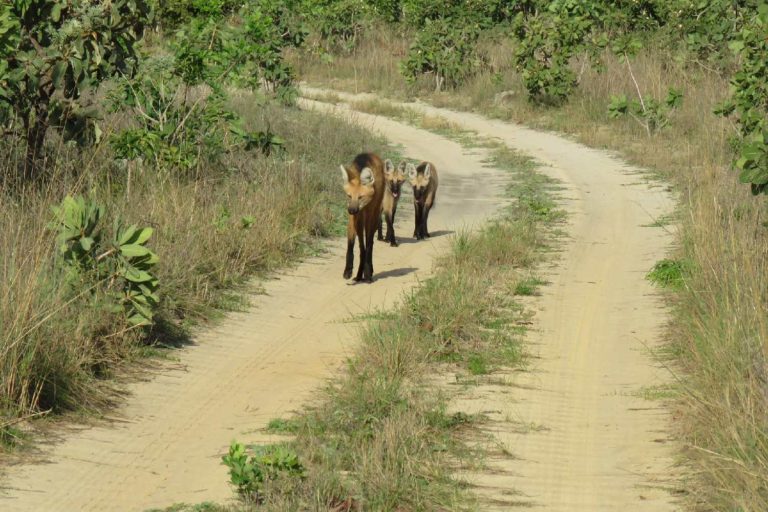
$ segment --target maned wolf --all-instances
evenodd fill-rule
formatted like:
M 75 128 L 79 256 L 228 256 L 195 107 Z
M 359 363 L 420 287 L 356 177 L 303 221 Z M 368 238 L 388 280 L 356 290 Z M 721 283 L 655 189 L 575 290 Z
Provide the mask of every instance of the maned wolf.
M 383 228 L 381 219 L 379 220 L 378 233 L 378 240 L 389 242 L 392 247 L 398 246 L 394 230 L 394 224 L 395 216 L 401 192 L 402 185 L 406 178 L 406 174 L 410 168 L 415 168 L 412 163 L 400 162 L 396 169 L 390 159 L 385 160 L 385 176 L 386 188 L 384 194 L 382 205 L 382 210 L 387 226 L 386 238 L 382 236 L 383 232 Z
M 380 157 L 372 153 L 363 153 L 356 156 L 350 166 L 340 165 L 344 181 L 344 190 L 347 195 L 349 218 L 347 233 L 347 246 L 346 265 L 343 273 L 344 278 L 351 278 L 354 260 L 353 253 L 356 235 L 360 245 L 360 262 L 355 281 L 373 282 L 373 246 L 374 238 L 381 216 L 381 206 L 385 188 L 384 173 L 384 165 Z
M 423 162 L 414 168 L 409 169 L 408 176 L 413 189 L 415 216 L 415 225 L 414 236 L 418 241 L 430 236 L 428 229 L 428 218 L 430 209 L 434 206 L 438 184 L 438 175 L 437 170 L 433 164 L 429 162 Z

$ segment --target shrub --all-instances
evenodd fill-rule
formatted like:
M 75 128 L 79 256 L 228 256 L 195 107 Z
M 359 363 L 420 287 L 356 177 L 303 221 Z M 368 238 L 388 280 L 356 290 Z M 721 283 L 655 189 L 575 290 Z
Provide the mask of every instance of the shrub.
M 89 100 L 94 89 L 106 79 L 122 74 L 130 74 L 136 62 L 136 45 L 149 18 L 149 7 L 144 0 L 116 0 L 109 2 L 94 2 L 83 0 L 15 0 L 0 7 L 0 122 L 12 136 L 24 139 L 26 146 L 26 157 L 22 174 L 28 179 L 38 174 L 40 161 L 48 129 L 53 126 L 60 130 L 65 139 L 83 145 L 99 140 L 101 132 L 96 122 L 98 114 Z
M 732 92 L 731 100 L 715 111 L 722 114 L 738 113 L 739 149 L 734 165 L 740 172 L 739 180 L 744 183 L 749 183 L 754 194 L 768 193 L 768 66 L 768 4 L 760 5 L 758 15 L 751 19 L 732 43 L 731 47 L 740 58 L 740 68 L 731 80 Z
M 561 104 L 569 97 L 577 83 L 576 75 L 569 65 L 572 58 L 583 52 L 594 54 L 606 42 L 596 37 L 592 37 L 596 19 L 598 15 L 592 4 L 568 0 L 551 2 L 545 11 L 517 15 L 515 31 L 517 43 L 515 54 L 516 65 L 520 71 L 530 99 L 536 103 L 551 104 Z
M 423 28 L 418 33 L 409 51 L 407 59 L 401 63 L 401 72 L 408 82 L 413 82 L 421 75 L 430 74 L 434 76 L 436 90 L 441 90 L 444 86 L 455 87 L 482 68 L 483 60 L 477 49 L 477 41 L 480 35 L 480 30 L 476 25 L 458 24 L 451 18 L 438 18 L 433 20 L 427 19 Z
M 96 304 L 100 307 L 113 313 L 123 313 L 128 323 L 135 326 L 152 324 L 154 312 L 160 299 L 157 294 L 158 279 L 150 272 L 160 258 L 145 245 L 153 233 L 152 228 L 139 228 L 135 225 L 126 227 L 115 221 L 112 237 L 105 237 L 102 229 L 103 207 L 81 197 L 74 198 L 67 196 L 60 205 L 53 208 L 55 218 L 50 227 L 57 231 L 58 258 L 57 263 L 59 268 L 65 275 L 64 281 L 71 297 L 102 297 Z
M 222 461 L 229 469 L 231 483 L 236 486 L 239 494 L 248 501 L 261 502 L 265 484 L 283 477 L 287 477 L 291 479 L 300 479 L 304 477 L 305 471 L 295 452 L 282 445 L 259 447 L 253 448 L 253 454 L 249 456 L 245 446 L 233 441 L 228 454 L 222 457 Z
M 355 48 L 359 42 L 361 36 L 370 25 L 371 7 L 363 0 L 304 0 L 302 10 L 307 18 L 322 40 L 326 51 L 337 51 L 348 52 Z

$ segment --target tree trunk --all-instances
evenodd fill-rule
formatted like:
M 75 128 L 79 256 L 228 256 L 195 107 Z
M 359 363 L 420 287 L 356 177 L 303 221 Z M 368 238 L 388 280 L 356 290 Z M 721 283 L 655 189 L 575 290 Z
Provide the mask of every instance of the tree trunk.
M 37 179 L 41 170 L 43 146 L 49 125 L 47 105 L 45 108 L 37 108 L 33 120 L 29 120 L 25 123 L 27 131 L 26 138 L 27 145 L 25 163 L 23 173 L 23 180 L 30 181 Z

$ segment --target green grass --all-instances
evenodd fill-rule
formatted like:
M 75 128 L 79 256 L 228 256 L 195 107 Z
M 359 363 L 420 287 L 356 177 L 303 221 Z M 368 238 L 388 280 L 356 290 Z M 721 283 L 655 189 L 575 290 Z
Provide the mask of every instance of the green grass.
M 678 214 L 674 212 L 673 213 L 665 214 L 660 216 L 650 223 L 645 225 L 645 227 L 666 227 L 676 222 Z
M 470 374 L 475 376 L 480 375 L 485 375 L 490 372 L 489 363 L 486 358 L 484 354 L 471 354 L 468 359 L 467 364 L 467 368 Z
M 653 401 L 658 400 L 674 400 L 680 398 L 680 391 L 679 386 L 664 384 L 665 385 L 645 386 L 633 394 L 644 399 Z
M 266 428 L 266 432 L 277 434 L 294 434 L 298 429 L 298 424 L 294 420 L 288 419 L 277 418 L 270 420 Z
M 685 276 L 690 272 L 689 268 L 690 264 L 683 260 L 663 259 L 655 264 L 646 276 L 648 280 L 661 287 L 679 290 L 683 288 L 685 284 Z
M 537 295 L 539 287 L 546 284 L 546 281 L 540 279 L 536 277 L 530 277 L 520 281 L 515 287 L 514 294 L 520 296 L 528 296 Z

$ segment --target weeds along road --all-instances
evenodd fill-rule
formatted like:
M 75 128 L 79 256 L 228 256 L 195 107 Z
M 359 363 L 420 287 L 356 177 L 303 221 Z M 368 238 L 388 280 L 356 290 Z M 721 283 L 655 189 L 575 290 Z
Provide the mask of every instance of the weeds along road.
M 652 511 L 662 512 L 676 509 L 671 493 L 676 487 L 672 442 L 667 433 L 668 414 L 660 402 L 642 398 L 643 393 L 653 394 L 653 387 L 669 383 L 669 372 L 655 364 L 650 352 L 658 347 L 666 315 L 663 304 L 644 276 L 656 261 L 664 257 L 672 238 L 664 228 L 648 226 L 673 209 L 673 200 L 662 185 L 646 183 L 641 174 L 609 155 L 557 136 L 471 114 L 430 107 L 422 104 L 403 104 L 423 114 L 437 115 L 482 135 L 495 137 L 543 163 L 542 172 L 558 180 L 564 188 L 562 204 L 569 214 L 560 254 L 542 276 L 551 284 L 543 287 L 527 349 L 532 356 L 531 371 L 514 375 L 511 388 L 483 390 L 483 385 L 455 408 L 468 412 L 490 412 L 492 428 L 498 441 L 511 456 L 491 458 L 489 472 L 470 475 L 485 502 L 481 510 L 508 510 L 513 506 L 530 506 L 546 512 Z M 370 95 L 337 94 L 345 101 L 371 99 Z M 307 94 L 324 92 L 305 88 Z
M 165 507 L 177 502 L 195 503 L 206 500 L 225 502 L 235 497 L 220 459 L 233 438 L 250 443 L 271 418 L 284 416 L 312 397 L 310 393 L 338 368 L 356 341 L 356 325 L 348 321 L 352 316 L 392 305 L 406 290 L 431 271 L 433 257 L 447 246 L 449 232 L 478 224 L 498 209 L 506 174 L 483 167 L 480 154 L 472 154 L 453 141 L 402 124 L 360 114 L 357 120 L 383 133 L 390 141 L 402 145 L 405 156 L 435 161 L 440 173 L 440 190 L 430 220 L 431 240 L 415 243 L 410 236 L 413 232 L 413 211 L 409 194 L 402 199 L 397 226 L 402 243 L 397 249 L 376 242 L 374 254 L 375 284 L 348 285 L 342 277 L 346 241 L 334 241 L 330 253 L 305 262 L 264 283 L 265 294 L 254 298 L 254 307 L 247 312 L 233 314 L 217 328 L 198 337 L 199 344 L 177 353 L 179 360 L 148 380 L 131 385 L 127 403 L 116 412 L 118 419 L 110 424 L 62 432 L 63 441 L 42 447 L 41 463 L 10 466 L 0 480 L 0 510 L 45 512 L 116 511 L 140 511 L 150 507 Z M 338 166 L 327 170 L 338 175 Z

